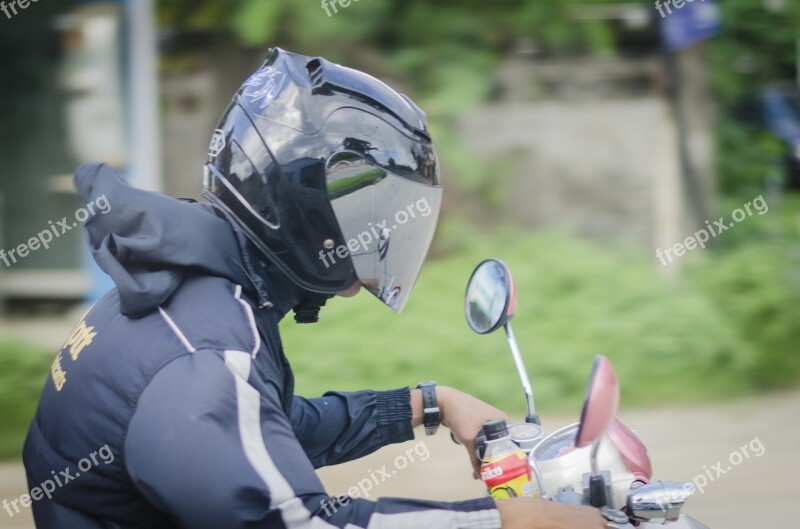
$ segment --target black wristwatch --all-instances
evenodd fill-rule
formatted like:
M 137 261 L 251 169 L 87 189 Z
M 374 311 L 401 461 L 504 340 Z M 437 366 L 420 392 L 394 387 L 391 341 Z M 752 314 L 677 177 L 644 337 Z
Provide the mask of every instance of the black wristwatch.
M 422 394 L 424 415 L 423 420 L 426 435 L 431 436 L 436 433 L 441 422 L 441 417 L 436 392 L 436 384 L 433 380 L 417 384 L 416 388 L 421 390 Z

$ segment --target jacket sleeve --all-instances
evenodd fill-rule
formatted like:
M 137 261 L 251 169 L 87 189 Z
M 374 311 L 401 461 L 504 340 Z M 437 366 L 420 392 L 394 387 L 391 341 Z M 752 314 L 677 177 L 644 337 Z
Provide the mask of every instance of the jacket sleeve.
M 411 423 L 412 417 L 409 387 L 382 392 L 369 390 L 354 392 L 329 392 L 319 398 L 311 399 L 295 397 L 293 403 L 291 421 L 295 434 L 315 468 L 342 463 L 365 456 L 388 444 L 399 443 L 415 439 Z
M 266 385 L 258 390 L 250 384 L 251 356 L 246 352 L 200 350 L 172 361 L 158 372 L 143 391 L 127 431 L 123 457 L 132 482 L 152 505 L 173 517 L 179 526 L 193 529 L 300 528 L 437 529 L 500 529 L 500 516 L 490 498 L 454 503 L 387 498 L 372 501 L 346 497 L 332 498 L 327 495 L 280 404 L 279 395 L 272 385 Z

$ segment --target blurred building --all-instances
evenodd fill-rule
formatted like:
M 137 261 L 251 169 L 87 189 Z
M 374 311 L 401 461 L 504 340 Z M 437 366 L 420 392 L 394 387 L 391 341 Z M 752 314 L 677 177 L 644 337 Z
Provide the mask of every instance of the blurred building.
M 119 168 L 134 185 L 154 189 L 161 189 L 157 101 L 155 24 L 151 0 L 121 1 L 71 0 L 62 2 L 30 4 L 4 23 L 1 41 L 9 57 L 4 58 L 1 91 L 5 105 L 0 132 L 3 136 L 0 178 L 0 230 L 5 258 L 0 265 L 0 301 L 29 300 L 78 300 L 101 295 L 111 283 L 95 266 L 84 245 L 79 210 L 86 206 L 73 190 L 72 173 L 79 164 L 91 161 L 103 161 Z M 49 239 L 47 249 L 42 246 L 45 237 Z
M 705 74 L 703 44 L 693 45 L 665 59 L 655 15 L 646 5 L 614 4 L 580 8 L 574 17 L 602 19 L 614 28 L 621 52 L 613 57 L 575 56 L 541 56 L 534 41 L 523 42 L 494 72 L 495 96 L 489 104 L 462 116 L 458 121 L 462 141 L 506 186 L 504 207 L 497 218 L 537 229 L 567 224 L 586 236 L 623 238 L 652 248 L 671 246 L 705 220 L 713 202 L 712 106 Z M 210 135 L 232 94 L 263 57 L 212 31 L 174 38 L 167 31 L 156 33 L 153 0 L 64 0 L 58 3 L 37 3 L 4 24 L 0 39 L 5 51 L 0 86 L 3 102 L 0 150 L 0 248 L 15 248 L 62 218 L 72 219 L 82 203 L 70 183 L 73 170 L 84 161 L 104 161 L 117 166 L 134 185 L 163 191 L 174 196 L 197 198 Z M 78 228 L 60 236 L 47 251 L 32 252 L 9 267 L 0 262 L 0 301 L 95 298 L 111 285 L 93 265 Z

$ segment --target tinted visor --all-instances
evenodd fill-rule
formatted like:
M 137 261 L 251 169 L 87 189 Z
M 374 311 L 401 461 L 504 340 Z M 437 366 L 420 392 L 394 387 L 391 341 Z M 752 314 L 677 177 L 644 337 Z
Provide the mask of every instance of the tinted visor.
M 417 182 L 394 174 L 361 159 L 353 159 L 338 164 L 328 172 L 328 187 L 332 207 L 336 217 L 356 274 L 364 287 L 395 311 L 400 312 L 407 302 L 420 271 L 434 234 L 441 204 L 443 187 Z

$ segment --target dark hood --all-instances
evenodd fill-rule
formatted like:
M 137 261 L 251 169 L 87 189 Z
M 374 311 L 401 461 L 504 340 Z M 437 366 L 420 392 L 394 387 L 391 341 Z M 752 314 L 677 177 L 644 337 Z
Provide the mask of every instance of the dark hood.
M 111 276 L 119 292 L 122 314 L 133 317 L 139 317 L 153 310 L 169 298 L 187 275 L 198 273 L 222 277 L 240 285 L 256 300 L 261 308 L 271 308 L 280 312 L 279 318 L 307 297 L 305 292 L 255 254 L 242 234 L 222 213 L 211 205 L 173 198 L 162 194 L 141 190 L 128 185 L 114 170 L 103 164 L 87 164 L 78 169 L 74 178 L 76 187 L 89 203 L 95 203 L 103 196 L 109 205 L 104 212 L 97 212 L 87 220 L 84 226 L 93 256 L 101 269 Z

